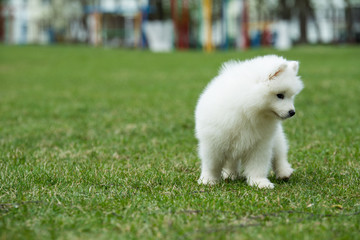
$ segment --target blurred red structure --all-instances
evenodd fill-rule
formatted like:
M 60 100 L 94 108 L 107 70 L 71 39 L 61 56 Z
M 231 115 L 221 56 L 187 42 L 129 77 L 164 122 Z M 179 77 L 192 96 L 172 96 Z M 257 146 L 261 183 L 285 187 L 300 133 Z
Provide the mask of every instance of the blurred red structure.
M 181 49 L 185 49 L 189 48 L 190 21 L 189 4 L 189 0 L 185 0 L 181 1 L 181 9 L 178 8 L 179 5 L 177 0 L 171 0 L 171 13 L 174 26 L 175 35 L 177 40 L 175 44 L 177 48 Z

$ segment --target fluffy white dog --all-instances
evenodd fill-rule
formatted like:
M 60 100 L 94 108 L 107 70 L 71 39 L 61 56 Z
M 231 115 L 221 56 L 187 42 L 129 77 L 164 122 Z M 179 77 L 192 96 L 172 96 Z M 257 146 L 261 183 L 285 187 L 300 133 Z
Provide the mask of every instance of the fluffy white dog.
M 290 61 L 275 55 L 262 56 L 246 61 L 231 61 L 224 64 L 219 73 L 209 84 L 199 98 L 195 112 L 196 129 L 196 136 L 199 142 L 199 153 L 202 163 L 199 184 L 214 184 L 220 180 L 222 176 L 226 178 L 236 179 L 242 176 L 246 178 L 247 182 L 250 186 L 256 186 L 260 188 L 273 188 L 274 184 L 267 179 L 271 166 L 279 179 L 289 179 L 293 171 L 287 160 L 288 145 L 281 124 L 282 120 L 295 116 L 294 97 L 302 90 L 303 84 L 297 75 L 299 63 L 295 61 Z

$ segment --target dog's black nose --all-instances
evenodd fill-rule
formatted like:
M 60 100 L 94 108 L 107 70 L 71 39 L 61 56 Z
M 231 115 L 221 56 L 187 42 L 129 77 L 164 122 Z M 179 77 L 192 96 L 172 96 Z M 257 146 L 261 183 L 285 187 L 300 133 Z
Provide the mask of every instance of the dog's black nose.
M 295 111 L 293 110 L 291 110 L 288 112 L 290 117 L 294 116 L 295 115 Z

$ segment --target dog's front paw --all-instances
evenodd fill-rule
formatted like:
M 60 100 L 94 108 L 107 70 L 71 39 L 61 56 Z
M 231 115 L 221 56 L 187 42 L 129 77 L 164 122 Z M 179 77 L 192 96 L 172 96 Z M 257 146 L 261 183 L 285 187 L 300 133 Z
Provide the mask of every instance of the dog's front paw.
M 249 177 L 247 181 L 250 186 L 255 186 L 259 188 L 265 188 L 272 189 L 274 188 L 274 184 L 270 182 L 267 178 L 253 178 Z
M 198 184 L 210 185 L 214 185 L 219 182 L 219 179 L 214 178 L 210 177 L 200 177 L 198 180 Z
M 281 179 L 282 180 L 287 181 L 289 180 L 291 176 L 294 171 L 294 169 L 289 166 L 288 167 L 280 169 L 276 171 L 276 175 L 277 179 Z

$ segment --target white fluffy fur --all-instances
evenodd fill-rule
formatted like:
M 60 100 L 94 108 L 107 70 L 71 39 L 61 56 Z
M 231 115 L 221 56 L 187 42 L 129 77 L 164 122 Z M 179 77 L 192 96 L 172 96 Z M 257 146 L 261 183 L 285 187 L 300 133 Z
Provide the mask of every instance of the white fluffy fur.
M 199 142 L 199 153 L 202 163 L 199 184 L 213 184 L 219 181 L 221 177 L 235 179 L 244 175 L 249 185 L 261 188 L 272 188 L 275 186 L 266 178 L 272 166 L 277 177 L 283 179 L 289 178 L 293 171 L 287 160 L 287 142 L 282 128 L 281 121 L 292 116 L 291 111 L 296 111 L 293 104 L 295 95 L 302 91 L 303 85 L 297 74 L 298 70 L 298 61 L 288 61 L 281 57 L 273 55 L 263 56 L 246 61 L 231 61 L 224 64 L 219 73 L 209 84 L 199 98 L 195 113 L 196 129 L 196 136 Z M 277 94 L 283 94 L 283 99 Z

